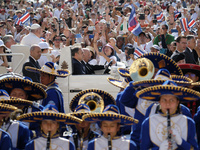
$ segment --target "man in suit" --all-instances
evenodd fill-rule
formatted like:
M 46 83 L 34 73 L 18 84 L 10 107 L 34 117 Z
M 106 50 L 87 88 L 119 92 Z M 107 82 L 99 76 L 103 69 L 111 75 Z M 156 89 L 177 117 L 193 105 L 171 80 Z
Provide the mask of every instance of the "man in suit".
M 83 48 L 83 61 L 80 62 L 85 66 L 85 67 L 86 74 L 95 74 L 94 70 L 95 71 L 96 70 L 100 70 L 105 69 L 104 65 L 91 65 L 88 63 L 91 59 L 91 54 L 89 49 L 87 48 Z
M 192 35 L 188 35 L 187 38 L 187 46 L 184 52 L 184 53 L 186 57 L 185 59 L 186 63 L 195 64 L 197 64 L 198 60 L 198 55 L 197 53 L 194 49 L 196 45 L 195 37 Z
M 35 44 L 31 46 L 30 51 L 29 61 L 24 64 L 23 66 L 22 73 L 23 71 L 23 76 L 26 76 L 31 78 L 33 82 L 36 82 L 40 83 L 40 74 L 32 72 L 26 70 L 25 67 L 28 66 L 40 69 L 41 68 L 37 60 L 41 57 L 41 47 L 40 49 L 39 45 Z
M 85 66 L 80 62 L 83 61 L 83 51 L 81 46 L 74 46 L 74 48 L 73 46 L 71 50 L 72 58 L 72 73 L 73 75 L 77 75 L 86 74 L 86 71 Z

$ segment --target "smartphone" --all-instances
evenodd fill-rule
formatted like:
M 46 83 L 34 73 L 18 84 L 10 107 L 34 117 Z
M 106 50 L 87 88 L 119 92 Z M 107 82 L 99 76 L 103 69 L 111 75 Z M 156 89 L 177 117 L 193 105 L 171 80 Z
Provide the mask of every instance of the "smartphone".
M 139 20 L 145 20 L 145 14 L 139 14 Z
M 99 52 L 103 51 L 102 50 L 102 46 L 99 46 L 98 49 Z
M 157 23 L 157 19 L 153 19 L 153 23 L 156 24 Z
M 117 12 L 118 11 L 121 11 L 122 9 L 122 7 L 116 7 Z
M 134 54 L 135 48 L 128 49 L 128 53 L 127 51 L 128 57 L 130 54 Z
M 82 23 L 88 25 L 89 24 L 89 20 L 83 20 Z
M 93 33 L 93 29 L 92 31 L 88 31 L 87 34 L 92 35 Z

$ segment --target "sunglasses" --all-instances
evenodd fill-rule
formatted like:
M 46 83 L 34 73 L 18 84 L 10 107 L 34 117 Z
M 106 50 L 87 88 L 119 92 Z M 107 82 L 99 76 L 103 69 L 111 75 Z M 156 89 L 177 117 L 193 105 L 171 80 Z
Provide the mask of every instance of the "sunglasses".
M 190 77 L 194 78 L 196 75 L 197 74 L 191 73 L 187 74 L 184 74 L 186 75 L 184 76 L 189 78 Z
M 56 39 L 53 41 L 60 41 L 60 39 Z

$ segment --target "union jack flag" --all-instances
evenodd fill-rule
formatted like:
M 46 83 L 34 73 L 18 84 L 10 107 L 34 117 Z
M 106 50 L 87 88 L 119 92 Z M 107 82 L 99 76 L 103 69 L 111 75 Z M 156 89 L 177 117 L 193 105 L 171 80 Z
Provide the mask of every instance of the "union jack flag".
M 20 17 L 20 22 L 21 20 L 22 24 L 24 24 L 30 19 L 30 15 L 29 12 L 26 12 L 25 14 Z
M 157 16 L 156 14 L 157 22 L 160 23 L 163 21 L 164 17 L 163 13 L 161 11 Z
M 134 35 L 138 36 L 142 31 L 141 27 L 139 23 L 136 18 L 136 15 L 134 7 L 132 7 L 132 9 L 129 19 L 128 26 L 129 24 L 128 30 L 134 34 Z
M 188 28 L 188 22 L 187 18 L 183 18 L 181 19 L 180 20 L 181 24 L 184 31 L 190 30 Z
M 180 13 L 177 9 L 175 12 L 174 10 L 174 19 L 176 20 L 180 17 L 181 11 Z
M 134 52 L 135 59 L 146 53 L 146 51 L 142 50 L 138 47 L 137 46 Z
M 196 25 L 196 24 L 195 20 L 191 19 L 188 23 L 188 27 L 191 28 L 195 25 Z

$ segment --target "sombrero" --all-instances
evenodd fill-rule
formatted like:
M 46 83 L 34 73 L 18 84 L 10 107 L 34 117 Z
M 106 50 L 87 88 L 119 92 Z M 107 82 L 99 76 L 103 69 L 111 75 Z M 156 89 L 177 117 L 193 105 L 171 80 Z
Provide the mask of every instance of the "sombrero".
M 0 112 L 1 116 L 3 114 L 9 114 L 14 111 L 17 110 L 17 107 L 16 107 L 12 105 L 0 103 Z
M 185 63 L 187 64 L 179 64 L 180 69 L 181 68 L 184 75 L 189 72 L 196 74 L 199 78 L 200 81 L 200 66 L 195 64 L 191 64 Z
M 53 120 L 58 122 L 67 124 L 72 125 L 77 124 L 82 122 L 82 120 L 76 117 L 72 116 L 68 114 L 60 113 L 59 112 L 56 106 L 55 105 L 51 105 L 49 104 L 44 107 L 43 111 L 34 112 L 21 115 L 18 118 L 17 116 L 17 120 L 21 121 L 30 122 L 36 122 L 38 123 L 44 120 Z
M 44 73 L 58 77 L 62 77 L 63 78 L 67 77 L 70 73 L 70 71 L 66 69 L 56 69 L 55 64 L 52 62 L 46 62 L 45 65 L 43 65 L 41 69 L 36 68 L 28 66 L 25 67 L 26 70 L 33 72 L 40 73 Z
M 39 106 L 40 105 L 35 102 L 31 101 L 18 98 L 12 97 L 10 97 L 8 93 L 7 92 L 7 91 L 0 89 L 0 103 L 4 103 L 12 105 L 18 108 L 23 109 L 25 107 L 30 107 L 28 106 L 32 107 L 36 108 L 35 109 L 39 111 L 41 110 Z
M 47 95 L 43 87 L 42 87 L 38 84 L 28 79 L 18 75 L 16 74 L 11 73 L 7 74 L 4 74 L 0 76 L 0 89 L 4 89 L 5 90 L 10 94 L 13 89 L 15 88 L 19 88 L 25 91 L 28 96 L 28 100 L 29 100 L 33 101 L 42 99 L 46 98 Z
M 156 74 L 154 78 L 155 79 L 153 79 L 138 81 L 132 83 L 134 87 L 139 87 L 137 86 L 146 87 L 158 85 L 162 85 L 166 80 L 171 80 L 175 82 L 178 86 L 190 86 L 192 84 L 192 80 L 186 77 L 177 75 L 170 75 L 170 72 L 166 69 L 160 69 Z
M 169 57 L 163 54 L 159 53 L 147 53 L 143 55 L 138 58 L 147 58 L 151 60 L 154 65 L 155 69 L 159 69 L 163 68 L 167 69 L 170 73 L 171 74 L 179 75 L 183 75 L 183 74 L 180 67 L 176 64 L 176 62 Z
M 69 106 L 72 112 L 73 110 L 73 113 L 75 109 L 79 102 L 80 98 L 84 95 L 88 93 L 91 93 L 92 92 L 97 94 L 101 96 L 103 100 L 104 104 L 104 107 L 110 104 L 116 104 L 114 97 L 110 94 L 102 90 L 96 89 L 88 89 L 80 92 L 72 98 L 72 99 Z M 90 98 L 92 97 L 87 97 Z
M 138 123 L 138 120 L 133 118 L 134 117 L 130 117 L 125 115 L 121 115 L 119 112 L 119 110 L 117 106 L 112 104 L 106 107 L 102 113 L 93 113 L 87 114 L 82 117 L 84 121 L 93 122 L 110 121 L 117 121 L 122 125 L 131 125 L 135 123 Z
M 73 113 L 70 113 L 70 115 L 77 117 L 81 119 L 82 119 L 82 116 L 86 114 L 91 113 L 89 106 L 85 104 L 82 104 L 78 105 L 75 109 Z
M 200 99 L 200 93 L 194 90 L 188 88 L 177 86 L 177 84 L 175 82 L 167 80 L 161 85 L 153 86 L 146 88 L 143 89 L 137 92 L 136 95 L 138 98 L 142 98 L 146 100 L 157 101 L 159 101 L 160 96 L 168 94 L 173 95 L 179 98 L 180 101 L 187 101 L 185 102 L 191 101 L 195 101 Z
M 125 78 L 122 80 L 109 77 L 108 76 L 107 80 L 109 83 L 117 87 L 125 89 L 123 88 L 127 88 L 126 87 L 129 83 L 129 81 L 125 80 L 128 78 Z

